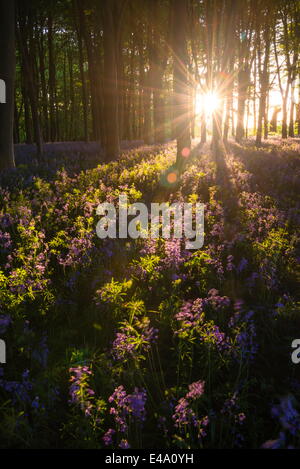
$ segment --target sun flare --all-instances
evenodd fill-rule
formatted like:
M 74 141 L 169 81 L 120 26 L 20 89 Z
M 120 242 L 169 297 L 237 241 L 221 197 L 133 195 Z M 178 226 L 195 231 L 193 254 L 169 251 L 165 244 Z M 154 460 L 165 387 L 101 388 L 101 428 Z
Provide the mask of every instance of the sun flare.
M 203 111 L 207 114 L 211 114 L 218 108 L 219 104 L 219 100 L 218 95 L 214 92 L 209 92 L 204 94 L 202 93 L 197 93 L 196 96 L 195 110 L 196 114 L 199 114 L 203 112 Z

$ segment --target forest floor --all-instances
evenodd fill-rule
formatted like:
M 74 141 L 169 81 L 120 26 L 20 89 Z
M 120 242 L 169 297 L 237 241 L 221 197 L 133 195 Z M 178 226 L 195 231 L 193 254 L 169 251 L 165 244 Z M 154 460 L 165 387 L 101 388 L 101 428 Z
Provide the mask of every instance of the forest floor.
M 71 152 L 50 147 L 47 163 L 32 163 L 29 150 L 18 153 L 18 170 L 0 176 L 0 331 L 7 345 L 7 363 L 0 368 L 0 393 L 1 443 L 2 447 L 143 448 L 219 448 L 300 447 L 300 365 L 292 362 L 292 341 L 300 337 L 299 283 L 300 139 L 281 140 L 274 138 L 257 148 L 251 138 L 241 144 L 229 142 L 227 149 L 216 161 L 212 156 L 209 143 L 195 148 L 184 172 L 175 183 L 167 184 L 169 172 L 174 170 L 176 143 L 151 146 L 135 144 L 136 148 L 125 150 L 118 161 L 96 166 L 97 153 L 73 147 Z M 119 193 L 127 194 L 129 202 L 201 202 L 205 204 L 205 236 L 203 248 L 195 251 L 185 250 L 185 239 L 98 239 L 95 230 L 99 217 L 95 210 L 103 200 L 118 204 Z
M 72 141 L 68 142 L 47 142 L 43 144 L 43 149 L 45 153 L 46 158 L 50 158 L 53 156 L 61 153 L 74 155 L 74 153 L 93 154 L 99 154 L 103 151 L 102 147 L 100 143 L 95 141 L 91 141 L 87 142 L 83 141 Z M 27 144 L 15 144 L 15 150 L 17 162 L 25 158 L 32 158 L 36 153 L 36 144 Z M 144 141 L 138 140 L 132 141 L 122 141 L 120 145 L 122 150 L 126 150 L 135 148 L 142 145 Z

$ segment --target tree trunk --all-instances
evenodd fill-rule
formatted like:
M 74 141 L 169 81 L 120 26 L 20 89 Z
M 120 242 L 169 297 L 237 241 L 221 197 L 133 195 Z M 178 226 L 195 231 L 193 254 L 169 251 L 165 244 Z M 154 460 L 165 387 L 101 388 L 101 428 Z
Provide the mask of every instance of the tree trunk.
M 295 103 L 295 98 L 296 78 L 296 65 L 298 58 L 298 54 L 295 54 L 296 56 L 293 61 L 291 76 L 291 90 L 290 111 L 289 132 L 289 137 L 293 137 L 295 136 L 294 127 L 294 123 Z
M 19 118 L 20 114 L 17 107 L 16 103 L 16 99 L 15 98 L 14 113 L 14 143 L 18 144 L 19 142 L 20 144 L 20 135 Z M 22 108 L 22 103 L 20 107 L 20 113 Z
M 189 154 L 191 145 L 189 114 L 189 92 L 187 66 L 188 62 L 186 37 L 187 21 L 187 0 L 173 0 L 173 32 L 172 36 L 173 48 L 173 81 L 174 103 L 174 128 L 177 141 L 177 151 L 176 166 L 181 169 L 186 158 Z
M 270 125 L 270 131 L 276 133 L 277 131 L 277 123 L 278 113 L 280 112 L 280 108 L 277 106 L 276 106 L 273 111 L 273 112 Z
M 153 23 L 152 34 L 152 72 L 151 76 L 152 80 L 153 100 L 153 115 L 154 137 L 154 141 L 157 143 L 161 143 L 165 141 L 165 99 L 163 85 L 164 67 L 165 69 L 167 48 L 162 46 L 161 41 L 157 40 L 162 36 L 158 26 L 157 18 L 159 15 L 160 2 L 157 0 L 151 0 L 151 6 L 152 8 L 150 12 Z
M 269 107 L 269 93 L 267 88 L 266 95 L 266 101 L 264 117 L 264 139 L 266 140 L 268 137 L 269 128 L 268 127 L 269 121 L 268 123 Z
M 70 116 L 69 129 L 69 133 L 70 139 L 72 139 L 74 134 L 74 130 L 75 106 L 75 102 L 74 104 L 75 98 L 74 86 L 73 67 L 73 61 L 72 52 L 73 51 L 69 50 L 67 55 L 68 57 L 69 78 L 70 102 Z
M 270 25 L 266 24 L 264 32 L 265 44 L 264 62 L 262 72 L 260 69 L 260 97 L 259 104 L 258 123 L 256 137 L 256 145 L 261 145 L 262 138 L 263 124 L 266 120 L 266 115 L 267 93 L 269 82 L 269 76 L 268 69 L 270 49 L 269 26 Z
M 50 122 L 50 139 L 52 142 L 56 140 L 57 134 L 55 112 L 55 68 L 53 46 L 53 22 L 52 13 L 49 13 L 48 20 L 48 42 L 49 64 L 49 100 Z
M 232 116 L 233 96 L 233 81 L 230 87 L 230 88 L 226 97 L 226 111 L 224 121 L 223 141 L 226 143 L 228 140 L 229 131 L 230 119 L 231 114 Z M 233 121 L 231 124 L 232 128 L 233 126 Z M 233 68 L 233 63 L 232 65 L 232 70 Z
M 245 106 L 248 85 L 249 83 L 249 73 L 248 69 L 244 69 L 240 68 L 238 75 L 238 101 L 237 116 L 236 137 L 236 141 L 239 142 L 241 141 L 245 134 L 244 124 Z
M 235 54 L 235 44 L 236 40 L 234 32 L 235 31 L 234 26 L 236 23 L 236 14 L 237 6 L 235 0 L 229 0 L 225 5 L 225 20 L 224 31 L 226 44 L 224 50 L 222 61 L 223 70 L 226 78 L 222 85 L 222 90 L 225 100 L 226 107 L 224 119 L 223 140 L 225 144 L 228 140 L 231 110 L 233 105 L 233 95 L 234 79 L 233 75 Z M 233 122 L 231 124 L 233 127 Z
M 100 113 L 100 109 L 97 90 L 97 87 L 99 87 L 99 78 L 97 75 L 94 50 L 90 31 L 86 24 L 86 19 L 85 15 L 82 1 L 76 0 L 76 6 L 78 14 L 79 29 L 82 34 L 86 48 L 88 64 L 88 72 L 90 88 L 91 100 L 92 128 L 92 138 L 99 141 L 101 136 Z
M 282 138 L 285 139 L 286 139 L 288 135 L 287 128 L 287 108 L 288 90 L 288 84 L 287 86 L 287 93 L 286 91 L 284 98 L 283 96 L 282 109 Z
M 300 137 L 300 85 L 298 88 L 298 104 L 296 105 L 297 121 L 297 136 Z
M 80 15 L 77 8 L 77 4 L 75 0 L 73 0 L 73 7 L 74 21 L 77 37 L 79 57 L 78 55 L 79 65 L 80 77 L 82 85 L 82 109 L 83 131 L 83 136 L 85 141 L 88 142 L 89 138 L 88 131 L 88 107 L 87 88 L 84 67 L 83 39 L 84 34 L 82 26 L 82 17 L 80 21 Z
M 19 29 L 17 27 L 19 47 L 21 53 L 22 73 L 24 77 L 25 85 L 25 89 L 28 94 L 31 112 L 34 138 L 37 148 L 37 155 L 38 159 L 42 157 L 43 153 L 43 142 L 38 109 L 38 89 L 36 76 L 37 74 L 36 68 L 34 62 L 35 56 L 35 45 L 33 37 L 33 32 L 32 11 L 26 11 L 23 17 L 21 12 L 19 19 Z
M 4 89 L 5 102 L 0 103 L 0 170 L 7 169 L 15 168 L 13 139 L 14 117 L 14 98 L 15 68 L 15 5 L 14 0 L 7 1 L 5 0 L 0 0 L 0 80 L 0 84 Z
M 45 26 L 41 25 L 40 30 L 40 36 L 38 44 L 39 56 L 39 69 L 41 84 L 42 104 L 43 126 L 43 136 L 46 143 L 49 139 L 49 135 L 48 114 L 48 101 L 46 81 L 45 68 L 45 63 L 44 34 L 43 30 Z
M 28 144 L 32 144 L 33 142 L 32 128 L 31 124 L 30 111 L 30 107 L 26 81 L 24 76 L 23 74 L 22 81 L 22 93 L 24 101 L 24 121 L 26 138 L 25 143 Z
M 119 132 L 118 109 L 118 97 L 116 51 L 116 40 L 117 36 L 116 27 L 114 23 L 114 10 L 115 2 L 112 0 L 105 0 L 103 5 L 104 19 L 103 25 L 104 47 L 104 107 L 105 137 L 105 158 L 107 162 L 118 158 L 120 149 L 119 144 Z
M 203 111 L 201 115 L 201 142 L 202 144 L 206 143 L 206 137 L 207 133 L 206 124 L 206 118 L 205 111 Z
M 138 128 L 138 133 L 139 139 L 143 139 L 144 117 L 144 105 L 145 83 L 144 58 L 143 51 L 143 47 L 142 30 L 139 35 L 138 45 L 139 63 L 139 90 L 138 113 L 138 121 L 139 119 Z

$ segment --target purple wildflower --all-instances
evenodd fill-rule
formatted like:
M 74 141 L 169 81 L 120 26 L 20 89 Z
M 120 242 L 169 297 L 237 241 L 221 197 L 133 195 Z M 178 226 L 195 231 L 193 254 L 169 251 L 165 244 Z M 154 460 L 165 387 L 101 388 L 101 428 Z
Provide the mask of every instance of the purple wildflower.
M 204 381 L 197 381 L 195 382 L 190 384 L 189 387 L 189 391 L 186 396 L 187 399 L 192 399 L 192 400 L 196 399 L 201 396 L 204 392 Z
M 79 367 L 74 367 L 69 370 L 73 374 L 70 379 L 71 385 L 69 391 L 71 398 L 69 402 L 79 406 L 86 416 L 90 416 L 93 408 L 92 400 L 95 393 L 90 387 L 89 389 L 88 378 L 92 373 L 88 366 L 77 366 Z
M 116 337 L 113 343 L 111 352 L 114 359 L 117 360 L 124 360 L 131 357 L 136 358 L 138 354 L 147 352 L 151 349 L 151 344 L 156 342 L 158 335 L 158 329 L 151 327 L 149 318 L 145 317 L 141 320 L 135 319 L 134 325 L 125 324 L 116 335 Z
M 129 449 L 130 447 L 130 446 L 127 440 L 126 439 L 122 439 L 119 445 L 120 448 L 123 449 Z
M 240 273 L 245 270 L 246 266 L 247 268 L 248 263 L 247 259 L 246 259 L 243 257 L 236 268 L 237 272 Z
M 200 397 L 204 392 L 204 381 L 198 381 L 189 385 L 189 392 L 183 397 L 179 399 L 178 403 L 175 407 L 175 411 L 172 417 L 175 427 L 183 430 L 187 425 L 190 425 L 196 429 L 198 438 L 199 440 L 207 435 L 204 429 L 209 423 L 208 415 L 201 419 L 199 419 L 194 411 L 191 406 L 191 403 L 196 399 Z
M 107 446 L 112 444 L 112 438 L 115 433 L 116 433 L 114 429 L 110 428 L 104 435 L 102 439 L 103 439 L 105 445 Z
M 280 404 L 276 405 L 272 408 L 272 415 L 278 418 L 281 424 L 284 429 L 289 431 L 291 435 L 296 436 L 300 430 L 300 415 L 298 411 L 294 407 L 294 398 L 290 395 L 281 399 Z

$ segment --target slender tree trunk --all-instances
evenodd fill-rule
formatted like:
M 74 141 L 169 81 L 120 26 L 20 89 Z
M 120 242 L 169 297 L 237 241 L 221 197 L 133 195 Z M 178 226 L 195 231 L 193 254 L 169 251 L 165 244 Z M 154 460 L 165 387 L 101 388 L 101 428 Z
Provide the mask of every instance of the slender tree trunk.
M 43 127 L 43 137 L 45 141 L 49 141 L 49 134 L 48 111 L 48 101 L 46 81 L 45 70 L 45 57 L 44 38 L 43 25 L 41 25 L 40 32 L 40 36 L 38 44 L 39 58 L 39 70 L 41 85 L 42 105 Z
M 254 83 L 253 102 L 253 131 L 254 135 L 256 135 L 257 127 L 257 109 L 256 102 L 257 84 L 257 62 L 256 55 L 255 53 L 254 62 Z
M 84 10 L 84 5 L 80 0 L 76 0 L 76 5 L 78 16 L 79 28 L 82 34 L 86 48 L 88 64 L 88 69 L 89 83 L 91 98 L 92 129 L 92 138 L 99 141 L 101 134 L 100 117 L 100 113 L 99 104 L 97 96 L 97 88 L 99 85 L 99 77 L 97 77 L 96 67 L 94 54 L 94 50 L 92 41 L 91 34 L 86 24 L 86 20 Z
M 297 53 L 295 58 L 294 56 L 293 65 L 292 64 L 293 69 L 291 75 L 291 90 L 290 105 L 290 109 L 289 130 L 289 137 L 294 137 L 294 121 L 295 101 L 295 91 L 296 85 L 295 87 L 296 71 L 296 65 L 298 58 L 298 57 Z
M 49 64 L 49 100 L 50 122 L 50 139 L 52 142 L 56 140 L 57 134 L 56 124 L 55 101 L 55 68 L 53 46 L 53 21 L 52 14 L 50 11 L 48 18 L 48 42 Z
M 19 118 L 21 111 L 22 107 L 22 103 L 20 107 L 20 112 L 19 112 L 16 104 L 16 100 L 15 98 L 14 113 L 14 143 L 20 143 L 20 133 Z
M 152 129 L 151 108 L 152 104 L 151 87 L 151 69 L 149 68 L 145 75 L 145 83 L 144 106 L 144 115 L 143 138 L 145 142 L 146 143 L 150 144 L 153 142 L 152 139 Z
M 207 133 L 206 124 L 206 115 L 204 109 L 201 115 L 201 125 L 200 123 L 201 131 L 201 142 L 202 144 L 206 143 L 206 137 Z
M 13 139 L 14 117 L 14 98 L 15 68 L 15 4 L 14 0 L 8 2 L 5 0 L 0 0 L 0 80 L 0 84 L 4 89 L 5 102 L 0 102 L 0 170 L 7 169 L 15 168 Z
M 196 93 L 196 89 L 194 86 L 191 88 L 190 105 L 190 115 L 191 131 L 191 139 L 193 140 L 195 137 L 195 107 Z
M 138 44 L 139 62 L 139 90 L 138 113 L 138 135 L 139 139 L 143 139 L 144 116 L 144 96 L 145 88 L 144 90 L 145 82 L 144 60 L 143 51 L 143 46 L 142 33 L 140 32 Z
M 269 82 L 269 76 L 268 69 L 270 49 L 269 29 L 269 25 L 266 25 L 264 30 L 265 46 L 264 60 L 263 69 L 260 74 L 260 95 L 259 106 L 258 123 L 256 137 L 256 145 L 261 145 L 263 127 L 263 123 L 266 119 L 266 111 L 267 93 Z
M 270 124 L 270 131 L 276 133 L 277 131 L 277 120 L 278 114 L 280 111 L 281 110 L 277 107 L 275 107 L 273 111 L 273 112 Z
M 117 73 L 118 77 L 118 110 L 119 126 L 119 130 L 120 140 L 124 139 L 124 131 L 125 123 L 124 125 L 125 119 L 124 120 L 125 112 L 126 90 L 125 81 L 125 77 L 124 62 L 123 58 L 122 47 L 120 43 L 119 49 L 117 65 L 118 69 Z
M 292 84 L 293 78 L 295 75 L 295 69 L 298 58 L 298 53 L 294 42 L 294 47 L 293 62 L 291 63 L 290 57 L 289 42 L 290 44 L 289 36 L 289 32 L 288 17 L 287 10 L 284 9 L 280 11 L 283 25 L 283 41 L 286 63 L 288 73 L 286 87 L 284 94 L 283 91 L 280 79 L 279 78 L 281 92 L 283 99 L 283 109 L 282 132 L 282 138 L 287 138 L 288 134 L 287 116 L 287 112 L 288 98 L 290 88 Z M 278 58 L 277 53 L 275 47 L 275 53 L 278 73 L 279 73 Z M 295 19 L 292 16 L 291 28 L 293 27 Z M 299 27 L 299 25 L 296 26 Z
M 78 46 L 79 57 L 79 63 L 80 77 L 82 85 L 82 111 L 83 129 L 83 133 L 84 139 L 87 143 L 89 139 L 88 130 L 88 107 L 87 88 L 84 68 L 84 64 L 83 41 L 83 34 L 82 25 L 79 18 L 77 22 L 75 19 L 75 25 L 76 29 Z M 76 17 L 76 3 L 77 2 L 73 1 L 73 7 Z
M 166 56 L 168 49 L 161 46 L 162 39 L 157 20 L 159 13 L 160 4 L 159 0 L 152 0 L 150 1 L 152 8 L 151 7 L 152 29 L 152 72 L 151 76 L 152 80 L 153 102 L 153 115 L 154 137 L 154 142 L 161 143 L 165 141 L 165 98 L 163 84 L 164 71 L 167 57 Z
M 35 51 L 33 35 L 32 12 L 29 10 L 22 19 L 20 14 L 19 27 L 17 30 L 19 46 L 21 53 L 22 72 L 26 83 L 25 88 L 28 94 L 31 112 L 34 138 L 37 148 L 37 154 L 38 158 L 41 158 L 43 154 L 43 142 L 38 105 L 38 92 L 36 67 L 34 65 Z
M 231 85 L 226 98 L 226 109 L 224 121 L 223 141 L 226 143 L 228 140 L 229 129 L 230 123 L 230 116 L 232 115 L 233 95 L 233 85 Z M 233 126 L 233 122 L 231 122 L 232 128 Z
M 285 139 L 287 138 L 287 99 L 284 98 L 283 100 L 282 107 L 282 138 Z
M 119 132 L 118 109 L 118 97 L 117 74 L 116 51 L 116 42 L 117 34 L 116 27 L 114 23 L 114 10 L 115 2 L 112 0 L 105 0 L 103 5 L 104 13 L 103 31 L 104 41 L 104 120 L 106 128 L 105 143 L 105 157 L 106 161 L 112 160 L 118 158 L 120 149 L 119 144 Z
M 300 85 L 298 88 L 298 103 L 296 107 L 297 117 L 297 135 L 299 138 L 300 134 Z
M 70 117 L 69 128 L 68 130 L 70 138 L 72 139 L 74 134 L 74 126 L 75 112 L 74 114 L 75 108 L 75 102 L 74 104 L 75 98 L 74 86 L 73 67 L 73 62 L 72 51 L 70 50 L 69 49 L 67 57 L 68 55 L 69 76 L 69 80 L 70 100 Z
M 27 85 L 24 75 L 23 74 L 22 81 L 22 93 L 24 101 L 24 119 L 25 131 L 26 139 L 24 143 L 29 144 L 33 143 L 33 139 L 31 122 L 30 113 L 30 105 L 28 96 Z
M 224 88 L 225 102 L 226 107 L 224 120 L 223 139 L 224 144 L 228 141 L 228 137 L 230 121 L 231 110 L 233 105 L 233 92 L 234 80 L 233 76 L 235 53 L 235 41 L 234 26 L 236 22 L 236 9 L 237 7 L 236 0 L 229 0 L 226 6 L 226 12 L 225 23 L 225 36 L 226 44 L 223 57 L 223 67 L 226 75 L 226 84 L 222 87 Z M 231 124 L 233 127 L 233 122 Z
M 177 142 L 177 153 L 176 164 L 179 170 L 182 168 L 184 162 L 190 151 L 191 144 L 189 114 L 189 101 L 188 99 L 189 93 L 187 67 L 188 62 L 186 37 L 187 21 L 187 0 L 173 0 L 173 32 L 172 36 L 173 48 L 173 81 L 174 103 L 174 125 Z
M 127 98 L 127 130 L 126 134 L 128 139 L 131 140 L 134 138 L 134 99 L 135 95 L 134 88 L 134 53 L 135 49 L 134 42 L 134 37 L 132 36 L 130 56 L 130 65 L 129 82 Z
M 65 50 L 64 52 L 63 65 L 63 85 L 64 105 L 64 122 L 63 131 L 64 139 L 68 141 L 68 130 L 69 102 L 68 96 L 67 81 L 67 54 Z
M 269 107 L 269 93 L 267 89 L 266 94 L 266 103 L 264 117 L 264 139 L 266 139 L 268 138 L 268 134 L 269 128 L 268 130 L 269 121 L 268 123 Z
M 236 137 L 236 141 L 239 142 L 241 141 L 245 134 L 244 124 L 245 108 L 246 98 L 249 81 L 249 69 L 243 69 L 241 64 L 238 76 L 238 101 L 237 116 Z

